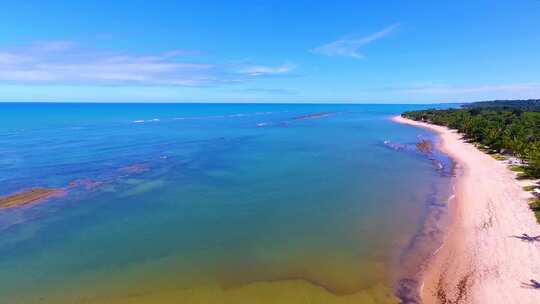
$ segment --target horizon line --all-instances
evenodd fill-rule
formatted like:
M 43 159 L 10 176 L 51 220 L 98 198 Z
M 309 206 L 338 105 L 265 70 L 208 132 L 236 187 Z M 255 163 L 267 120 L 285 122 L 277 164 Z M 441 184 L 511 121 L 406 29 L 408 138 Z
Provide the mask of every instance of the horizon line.
M 321 104 L 328 105 L 332 104 L 337 105 L 429 105 L 452 104 L 460 104 L 477 102 L 481 101 L 451 102 L 375 102 L 327 102 L 323 101 L 303 102 L 299 101 L 283 102 L 271 102 L 259 101 L 249 102 L 227 101 L 86 101 L 82 100 L 76 101 L 58 101 L 54 100 L 36 101 L 8 101 L 0 100 L 0 104 L 261 104 L 270 105 L 275 104 L 279 105 L 290 104 L 297 104 L 312 105 Z M 488 100 L 480 100 L 484 102 Z

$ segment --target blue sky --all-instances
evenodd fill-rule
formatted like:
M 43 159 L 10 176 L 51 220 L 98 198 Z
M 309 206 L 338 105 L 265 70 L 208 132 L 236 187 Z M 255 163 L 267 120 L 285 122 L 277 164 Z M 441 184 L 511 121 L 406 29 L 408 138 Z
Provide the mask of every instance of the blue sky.
M 83 1 L 1 1 L 0 17 L 0 101 L 191 102 L 321 102 L 408 103 L 455 102 L 495 99 L 540 98 L 540 0 L 428 1 L 397 1 L 216 1 Z

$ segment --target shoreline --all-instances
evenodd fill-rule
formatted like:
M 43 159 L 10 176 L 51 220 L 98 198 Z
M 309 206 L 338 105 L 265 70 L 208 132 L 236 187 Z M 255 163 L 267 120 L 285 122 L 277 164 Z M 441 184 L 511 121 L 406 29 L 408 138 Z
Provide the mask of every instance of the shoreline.
M 464 142 L 458 133 L 445 127 L 419 122 L 396 116 L 391 119 L 395 122 L 428 129 L 436 133 L 440 139 L 439 149 L 453 159 L 456 164 L 456 172 L 454 198 L 449 208 L 451 221 L 441 247 L 434 252 L 422 274 L 419 291 L 421 298 L 424 304 L 441 303 L 517 303 L 524 304 L 540 303 L 540 289 L 534 288 L 531 280 L 540 281 L 540 242 L 527 242 L 515 237 L 525 233 L 533 236 L 540 235 L 540 227 L 537 223 L 533 213 L 529 208 L 527 200 L 531 195 L 523 190 L 521 185 L 516 179 L 516 174 L 508 169 L 506 165 L 479 150 L 471 144 Z

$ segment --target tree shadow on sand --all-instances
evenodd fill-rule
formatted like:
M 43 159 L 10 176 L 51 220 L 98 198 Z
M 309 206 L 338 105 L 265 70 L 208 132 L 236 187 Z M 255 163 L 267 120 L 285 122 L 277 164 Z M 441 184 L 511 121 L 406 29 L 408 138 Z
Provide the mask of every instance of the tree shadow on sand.
M 525 242 L 540 242 L 540 235 L 534 236 L 529 236 L 528 234 L 524 233 L 523 234 L 519 236 L 515 235 L 509 237 L 517 238 Z
M 532 279 L 527 283 L 528 282 L 524 282 L 521 284 L 522 288 L 535 289 L 540 289 L 540 282 L 537 281 L 533 279 Z

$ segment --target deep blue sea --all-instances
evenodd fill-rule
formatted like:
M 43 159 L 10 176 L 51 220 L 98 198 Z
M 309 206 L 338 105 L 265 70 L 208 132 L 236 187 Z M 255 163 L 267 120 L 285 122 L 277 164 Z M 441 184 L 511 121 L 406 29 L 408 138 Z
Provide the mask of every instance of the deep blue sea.
M 425 225 L 445 200 L 450 185 L 449 162 L 443 155 L 426 155 L 414 149 L 419 138 L 436 139 L 428 131 L 395 123 L 388 118 L 407 110 L 427 108 L 422 105 L 227 104 L 87 104 L 65 103 L 0 103 L 0 197 L 37 187 L 61 189 L 64 195 L 14 208 L 0 209 L 0 303 L 359 303 L 397 303 L 396 292 L 403 277 L 412 278 L 431 245 Z

